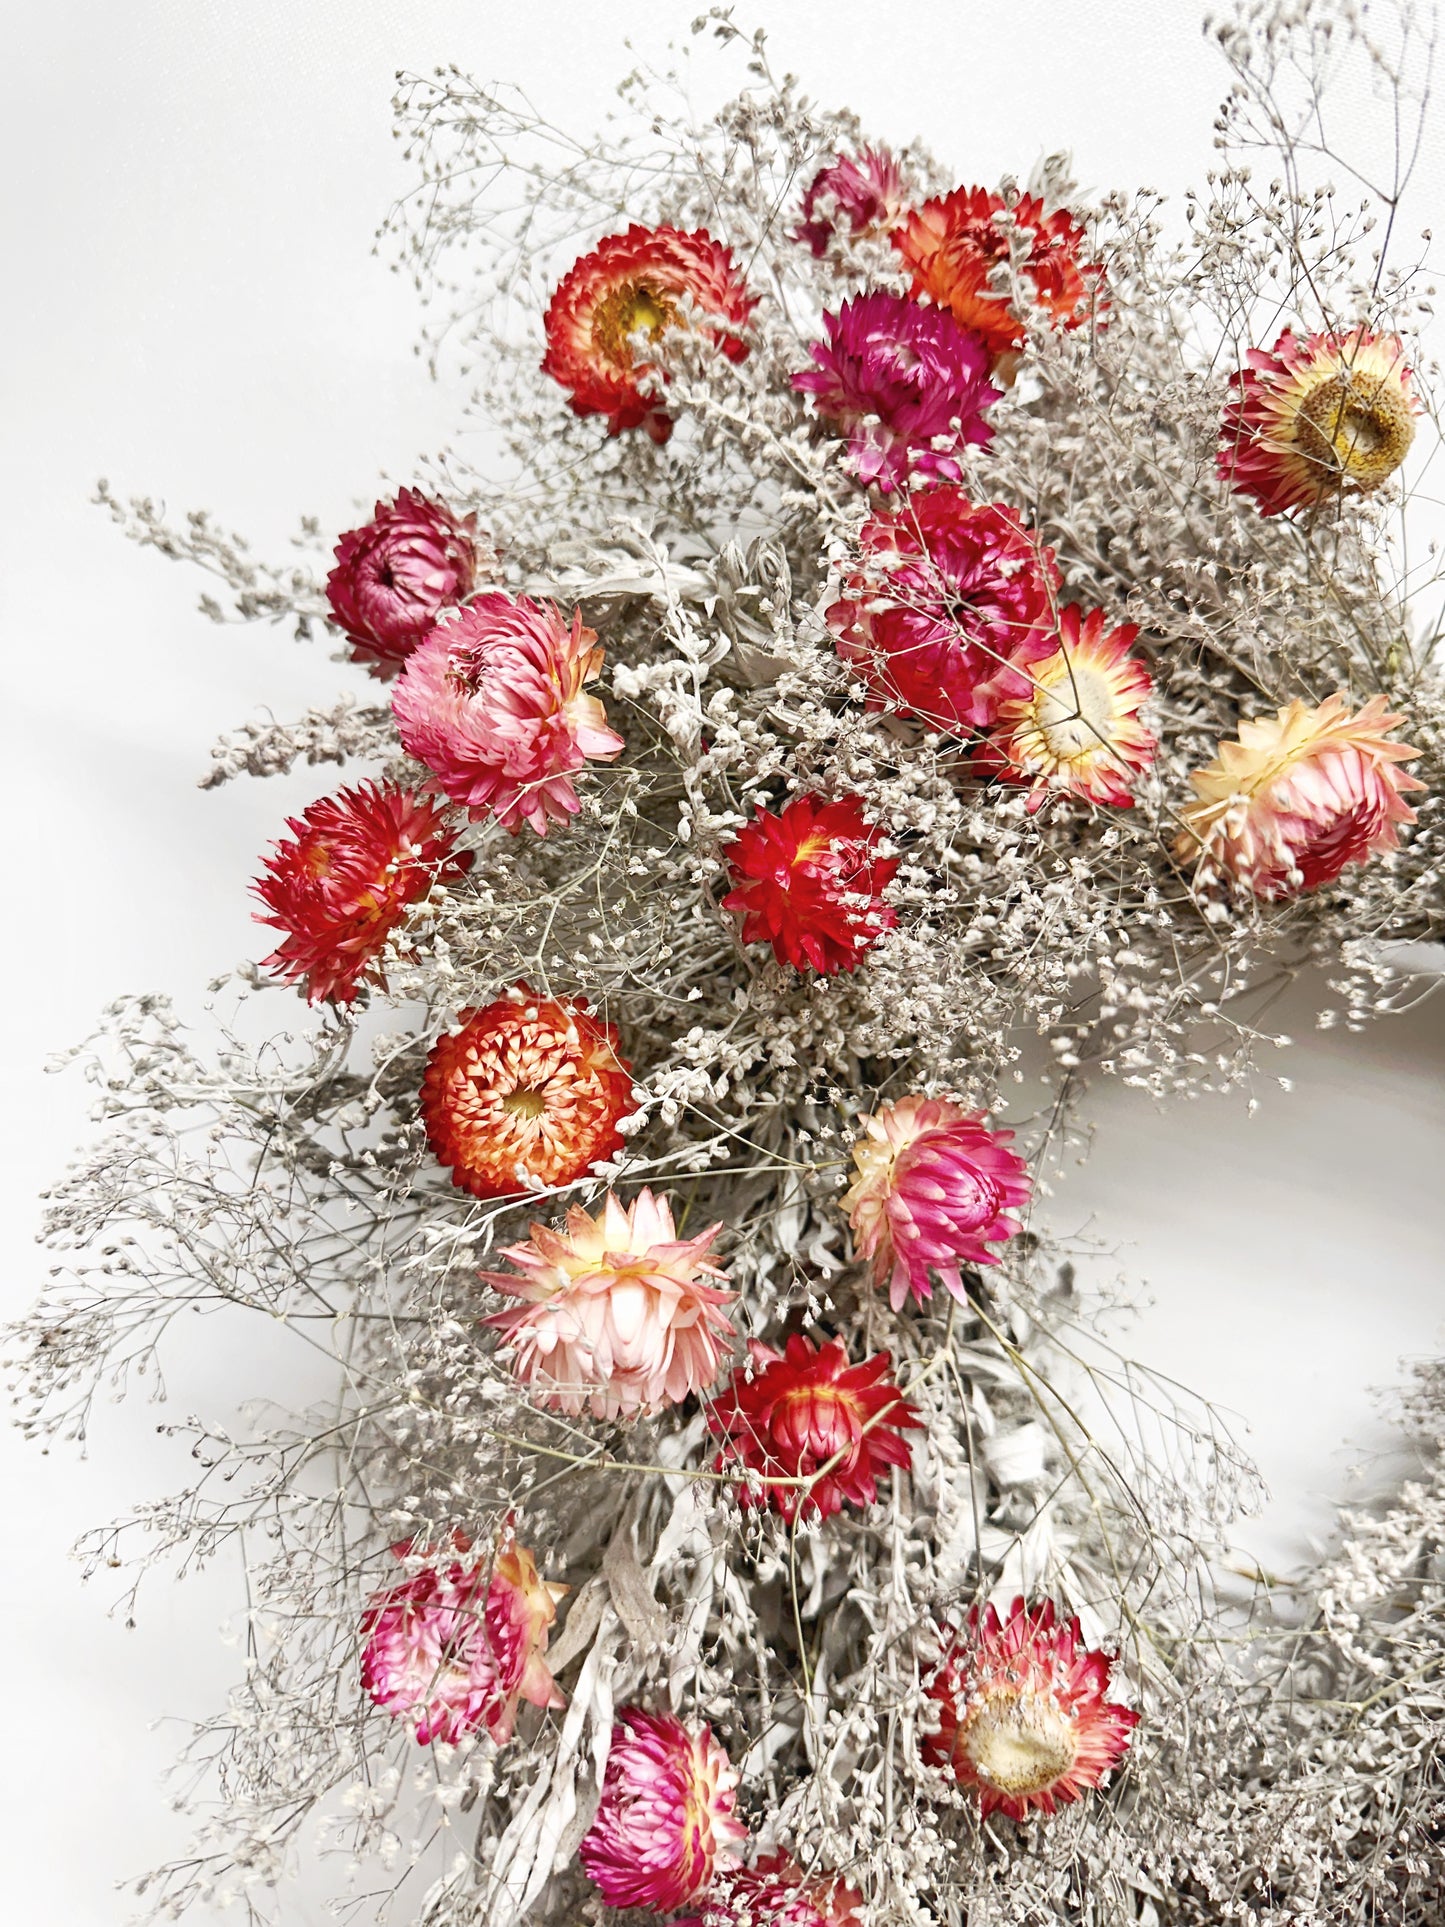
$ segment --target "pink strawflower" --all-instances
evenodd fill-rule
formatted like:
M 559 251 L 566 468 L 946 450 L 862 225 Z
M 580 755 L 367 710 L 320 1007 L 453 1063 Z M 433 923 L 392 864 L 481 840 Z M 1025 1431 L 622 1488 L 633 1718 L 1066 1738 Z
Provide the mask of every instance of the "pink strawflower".
M 447 796 L 477 819 L 492 814 L 514 834 L 525 819 L 540 835 L 581 808 L 570 777 L 590 759 L 611 760 L 623 750 L 623 739 L 607 727 L 603 704 L 583 689 L 600 671 L 603 657 L 596 635 L 575 611 L 569 629 L 555 605 L 495 592 L 480 596 L 455 618 L 437 628 L 413 653 L 394 693 L 392 707 L 403 746 L 430 770 Z
M 708 1725 L 689 1727 L 670 1714 L 651 1714 L 633 1707 L 622 1709 L 613 1731 L 599 1808 L 578 1852 L 583 1866 L 607 1905 L 667 1914 L 698 1900 L 710 1885 L 720 1865 L 734 1857 L 747 1832 L 735 1816 L 737 1773 Z
M 987 1128 L 980 1114 L 971 1114 L 953 1100 L 913 1094 L 883 1106 L 862 1122 L 862 1134 L 852 1148 L 857 1177 L 843 1199 L 859 1257 L 870 1262 L 874 1286 L 888 1285 L 891 1307 L 897 1312 L 910 1294 L 920 1303 L 932 1296 L 931 1271 L 959 1301 L 967 1301 L 959 1266 L 996 1264 L 999 1255 L 988 1246 L 1013 1236 L 1020 1228 L 1014 1213 L 1028 1201 L 1032 1186 L 1025 1164 L 1009 1147 L 1013 1132 Z
M 864 147 L 856 157 L 839 151 L 834 161 L 815 176 L 802 198 L 802 221 L 791 237 L 806 246 L 819 258 L 825 255 L 830 238 L 845 227 L 850 236 L 887 233 L 905 209 L 903 172 L 897 160 L 884 148 Z
M 814 343 L 810 351 L 817 368 L 792 376 L 794 388 L 813 394 L 819 414 L 849 437 L 846 465 L 861 483 L 887 491 L 904 488 L 910 479 L 961 481 L 960 451 L 967 446 L 988 444 L 995 431 L 983 414 L 1003 393 L 988 380 L 992 359 L 980 338 L 957 322 L 947 309 L 927 307 L 885 291 L 846 300 L 838 314 L 824 313 L 827 343 Z
M 492 1560 L 460 1557 L 428 1565 L 408 1579 L 375 1595 L 362 1619 L 362 1688 L 384 1711 L 413 1721 L 418 1743 L 455 1743 L 483 1726 L 497 1744 L 511 1738 L 519 1701 L 556 1709 L 566 1704 L 543 1658 L 558 1600 L 567 1589 L 541 1581 L 532 1555 L 506 1531 Z M 458 1534 L 454 1550 L 468 1555 L 470 1542 Z M 413 1553 L 412 1546 L 393 1548 L 403 1558 Z
M 870 686 L 870 707 L 890 706 L 936 730 L 960 736 L 992 726 L 1006 701 L 1031 695 L 1029 667 L 1055 654 L 1060 577 L 1053 554 L 1025 526 L 1018 512 L 1004 503 L 977 504 L 955 486 L 940 486 L 906 498 L 896 510 L 873 515 L 859 533 L 859 560 L 843 581 L 844 596 L 825 612 L 840 652 Z
M 609 1193 L 597 1219 L 574 1207 L 559 1230 L 532 1223 L 529 1242 L 503 1250 L 518 1273 L 484 1272 L 484 1281 L 524 1302 L 485 1320 L 504 1334 L 518 1379 L 533 1387 L 543 1402 L 574 1415 L 588 1408 L 596 1418 L 630 1417 L 679 1402 L 714 1383 L 735 1333 L 725 1308 L 734 1295 L 704 1281 L 728 1275 L 712 1261 L 711 1246 L 722 1226 L 712 1225 L 690 1240 L 678 1240 L 668 1201 L 644 1189 L 629 1207 Z
M 698 1913 L 674 1920 L 671 1927 L 859 1927 L 862 1896 L 836 1872 L 804 1872 L 788 1854 L 776 1853 L 758 1858 L 753 1868 L 724 1870 L 703 1899 Z
M 336 566 L 327 578 L 326 591 L 334 622 L 346 633 L 354 657 L 379 677 L 392 677 L 445 610 L 460 604 L 470 592 L 479 569 L 493 559 L 484 538 L 477 535 L 474 515 L 458 518 L 445 505 L 403 488 L 392 503 L 377 501 L 372 522 L 341 535 L 335 548 Z

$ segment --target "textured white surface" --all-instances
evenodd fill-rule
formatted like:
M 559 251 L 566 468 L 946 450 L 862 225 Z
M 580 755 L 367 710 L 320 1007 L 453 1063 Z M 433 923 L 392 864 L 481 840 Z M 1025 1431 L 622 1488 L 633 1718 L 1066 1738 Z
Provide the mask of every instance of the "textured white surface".
M 286 716 L 361 677 L 264 630 L 216 631 L 193 613 L 197 579 L 126 546 L 87 500 L 96 475 L 184 508 L 202 504 L 276 555 L 302 511 L 345 528 L 384 470 L 400 481 L 447 430 L 448 404 L 413 359 L 411 291 L 368 253 L 375 222 L 407 180 L 388 132 L 392 71 L 452 60 L 483 78 L 517 78 L 543 111 L 581 131 L 600 122 L 634 45 L 655 59 L 699 3 L 451 0 L 134 0 L 123 8 L 73 0 L 12 21 L 0 83 L 4 250 L 0 617 L 5 642 L 12 1043 L 4 1104 L 7 1316 L 39 1285 L 32 1199 L 84 1130 L 84 1089 L 40 1070 L 120 990 L 163 989 L 204 1029 L 203 983 L 258 947 L 246 894 L 259 849 L 335 772 L 196 794 L 213 737 L 267 706 Z M 1252 1123 L 1238 1097 L 1155 1114 L 1127 1090 L 1100 1093 L 1098 1150 L 1054 1206 L 1059 1223 L 1090 1226 L 1156 1294 L 1132 1349 L 1248 1419 L 1277 1503 L 1246 1545 L 1284 1565 L 1327 1523 L 1352 1442 L 1374 1437 L 1368 1386 L 1392 1382 L 1397 1358 L 1439 1341 L 1443 1020 L 1439 1003 L 1368 1036 L 1311 1038 L 1302 1010 L 1279 1020 L 1304 1041 L 1278 1061 L 1295 1093 L 1264 1088 Z M 81 1593 L 64 1550 L 80 1529 L 187 1478 L 185 1448 L 154 1433 L 168 1412 L 135 1404 L 102 1418 L 88 1462 L 2 1438 L 7 1521 L 0 1588 L 15 1738 L 0 1770 L 5 1916 L 45 1927 L 109 1927 L 128 1913 L 110 1882 L 182 1848 L 186 1834 L 155 1786 L 183 1720 L 220 1702 L 239 1662 L 215 1631 L 239 1596 L 231 1567 L 146 1595 L 134 1633 L 106 1618 L 104 1590 Z M 761 0 L 738 16 L 770 25 L 779 64 L 803 72 L 817 97 L 850 103 L 884 139 L 922 135 L 967 178 L 1026 171 L 1047 148 L 1071 144 L 1087 184 L 1151 184 L 1173 194 L 1204 171 L 1222 68 L 1199 37 L 1194 0 L 1015 0 L 915 0 L 904 10 L 865 0 Z M 180 1343 L 170 1413 L 224 1411 L 257 1391 L 284 1398 L 272 1358 L 202 1324 Z M 282 1910 L 289 1927 L 322 1919 L 303 1882 Z M 1437 143 L 1415 225 L 1441 200 Z

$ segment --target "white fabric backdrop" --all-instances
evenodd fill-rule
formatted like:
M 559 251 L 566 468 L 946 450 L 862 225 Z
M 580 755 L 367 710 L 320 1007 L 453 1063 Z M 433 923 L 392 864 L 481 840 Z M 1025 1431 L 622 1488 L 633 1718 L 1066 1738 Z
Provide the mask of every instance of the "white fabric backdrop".
M 523 8 L 480 0 L 74 0 L 12 18 L 0 86 L 5 280 L 0 367 L 8 448 L 0 488 L 0 618 L 7 650 L 11 1045 L 4 1110 L 8 1316 L 38 1288 L 34 1197 L 83 1133 L 86 1097 L 78 1080 L 44 1078 L 44 1058 L 83 1035 L 100 1003 L 126 989 L 166 990 L 204 1033 L 206 979 L 259 950 L 246 888 L 282 817 L 336 780 L 332 771 L 196 794 L 214 736 L 266 707 L 287 716 L 360 677 L 266 630 L 216 631 L 193 613 L 198 579 L 127 547 L 87 500 L 97 474 L 180 508 L 203 505 L 277 555 L 301 512 L 349 527 L 384 470 L 400 482 L 448 429 L 448 401 L 413 360 L 411 290 L 369 254 L 375 223 L 408 180 L 388 131 L 392 71 L 453 60 L 482 78 L 517 78 L 552 119 L 595 127 L 635 48 L 656 61 L 700 0 L 532 0 Z M 1278 1569 L 1300 1558 L 1359 1451 L 1380 1441 L 1367 1389 L 1439 1342 L 1444 1030 L 1439 1002 L 1362 1037 L 1310 1037 L 1303 1006 L 1280 1014 L 1301 1045 L 1278 1064 L 1296 1080 L 1292 1097 L 1265 1085 L 1252 1123 L 1238 1097 L 1155 1114 L 1128 1090 L 1100 1092 L 1098 1150 L 1059 1196 L 1055 1217 L 1117 1245 L 1121 1267 L 1152 1280 L 1156 1301 L 1132 1335 L 1136 1352 L 1242 1415 L 1277 1499 L 1241 1543 Z M 183 1720 L 220 1702 L 240 1661 L 215 1630 L 239 1597 L 232 1566 L 144 1595 L 135 1632 L 106 1617 L 103 1585 L 81 1594 L 65 1550 L 79 1530 L 188 1478 L 184 1446 L 154 1431 L 168 1417 L 292 1391 L 280 1361 L 203 1323 L 179 1341 L 170 1407 L 103 1413 L 86 1462 L 2 1436 L 7 1518 L 0 1588 L 15 1738 L 0 1768 L 8 1918 L 103 1927 L 126 1915 L 110 1882 L 182 1848 L 186 1832 L 155 1786 Z M 1046 149 L 1071 144 L 1086 184 L 1150 184 L 1174 195 L 1205 170 L 1223 68 L 1199 35 L 1194 0 L 912 0 L 753 0 L 782 65 L 804 73 L 815 96 L 853 105 L 882 138 L 923 137 L 967 179 L 1025 172 Z M 1417 228 L 1440 201 L 1445 168 L 1437 130 L 1414 206 Z M 304 1878 L 284 1910 L 289 1927 L 321 1920 Z

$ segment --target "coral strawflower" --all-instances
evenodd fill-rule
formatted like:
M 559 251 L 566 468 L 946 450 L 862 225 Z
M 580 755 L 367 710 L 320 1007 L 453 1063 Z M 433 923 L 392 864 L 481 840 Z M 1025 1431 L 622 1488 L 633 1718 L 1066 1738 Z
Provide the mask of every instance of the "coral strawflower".
M 557 1709 L 566 1704 L 543 1658 L 558 1600 L 568 1589 L 541 1581 L 533 1555 L 507 1532 L 491 1559 L 444 1557 L 374 1596 L 361 1622 L 363 1688 L 382 1709 L 413 1722 L 418 1743 L 455 1743 L 482 1727 L 497 1744 L 511 1738 L 519 1701 Z M 470 1544 L 459 1535 L 454 1550 L 467 1555 Z M 412 1546 L 394 1548 L 402 1558 L 412 1553 Z
M 401 489 L 394 502 L 377 501 L 371 523 L 341 535 L 335 549 L 336 565 L 327 578 L 326 591 L 334 622 L 346 633 L 355 660 L 363 662 L 379 677 L 393 676 L 418 643 L 430 632 L 443 612 L 465 601 L 481 568 L 494 561 L 488 544 L 477 533 L 474 514 L 458 518 L 449 508 L 412 490 Z
M 598 1811 L 578 1850 L 583 1867 L 607 1905 L 666 1914 L 697 1901 L 748 1836 L 735 1815 L 738 1775 L 708 1725 L 686 1726 L 674 1716 L 622 1708 L 613 1731 Z
M 641 425 L 658 444 L 667 441 L 674 425 L 654 385 L 658 372 L 637 342 L 653 343 L 670 328 L 684 328 L 699 332 L 733 362 L 744 359 L 749 349 L 741 334 L 756 304 L 729 249 L 701 230 L 690 234 L 667 226 L 651 229 L 634 224 L 623 233 L 606 237 L 576 262 L 552 295 L 544 323 L 548 346 L 541 368 L 570 392 L 572 409 L 579 415 L 605 414 L 610 435 Z
M 1129 650 L 1138 633 L 1137 625 L 1126 623 L 1108 630 L 1103 610 L 1084 611 L 1071 603 L 1060 611 L 1057 652 L 1029 668 L 1031 694 L 1002 702 L 994 730 L 975 755 L 978 766 L 1008 781 L 1031 786 L 1028 810 L 1037 811 L 1051 791 L 1062 791 L 1086 801 L 1121 807 L 1132 806 L 1131 781 L 1153 761 L 1157 741 L 1138 716 L 1153 687 L 1147 670 Z
M 940 1714 L 940 1728 L 921 1742 L 925 1762 L 978 1792 L 981 1817 L 999 1811 L 1019 1822 L 1034 1808 L 1049 1814 L 1099 1784 L 1124 1756 L 1139 1714 L 1107 1697 L 1113 1664 L 1104 1652 L 1084 1648 L 1078 1618 L 1060 1619 L 1051 1600 L 1030 1609 L 1020 1596 L 1002 1624 L 993 1606 L 972 1609 L 925 1690 Z
M 810 1487 L 767 1485 L 760 1492 L 742 1482 L 737 1493 L 743 1505 L 769 1505 L 790 1522 L 795 1516 L 828 1518 L 847 1504 L 862 1507 L 876 1498 L 878 1476 L 889 1466 L 908 1466 L 912 1452 L 903 1432 L 923 1424 L 890 1375 L 891 1355 L 886 1351 L 851 1366 L 843 1342 L 834 1339 L 817 1346 L 795 1333 L 782 1354 L 755 1339 L 749 1347 L 753 1376 L 737 1373 L 709 1413 L 710 1427 L 728 1441 L 716 1464 L 720 1470 L 738 1464 L 767 1478 L 810 1478 L 835 1459 L 839 1461 Z
M 960 1265 L 987 1265 L 999 1261 L 991 1245 L 1012 1237 L 1020 1228 L 1015 1214 L 1031 1196 L 1031 1182 L 1024 1161 L 1010 1148 L 1013 1132 L 993 1129 L 953 1100 L 913 1094 L 881 1106 L 874 1115 L 860 1119 L 861 1133 L 852 1150 L 856 1177 L 841 1202 L 850 1223 L 858 1256 L 869 1261 L 874 1285 L 888 1288 L 892 1310 L 899 1310 L 910 1293 L 920 1303 L 932 1296 L 931 1271 L 960 1302 L 967 1301 Z
M 836 1872 L 805 1872 L 787 1853 L 776 1853 L 760 1857 L 752 1868 L 725 1869 L 705 1895 L 697 1913 L 679 1918 L 671 1927 L 860 1927 L 861 1895 Z
M 866 146 L 855 156 L 843 152 L 816 174 L 803 196 L 800 224 L 791 237 L 805 245 L 819 258 L 825 255 L 830 238 L 841 231 L 852 237 L 888 232 L 904 210 L 904 178 L 899 162 L 885 149 Z
M 584 1002 L 537 997 L 523 984 L 483 1009 L 462 1011 L 457 1032 L 439 1037 L 430 1054 L 419 1100 L 431 1148 L 457 1185 L 484 1199 L 568 1184 L 623 1148 L 618 1122 L 631 1108 L 632 1070 L 619 1053 L 617 1028 L 593 1018 Z
M 476 819 L 492 814 L 512 833 L 528 821 L 540 836 L 581 808 L 571 777 L 590 759 L 611 760 L 623 750 L 623 739 L 607 727 L 603 704 L 584 689 L 600 672 L 604 654 L 576 611 L 569 626 L 555 605 L 496 592 L 480 596 L 455 618 L 439 626 L 411 655 L 394 693 L 392 707 L 403 746 L 432 772 L 443 791 Z
M 874 854 L 884 832 L 864 819 L 862 798 L 853 794 L 831 802 L 810 794 L 792 799 L 778 815 L 762 808 L 724 849 L 733 886 L 722 907 L 743 913 L 742 941 L 770 943 L 779 961 L 829 974 L 852 969 L 898 919 L 881 894 L 897 873 L 898 860 Z
M 517 1377 L 546 1403 L 565 1412 L 611 1418 L 655 1412 L 713 1384 L 735 1335 L 726 1309 L 735 1295 L 707 1281 L 727 1279 L 710 1249 L 722 1226 L 716 1223 L 689 1239 L 678 1239 L 669 1203 L 646 1189 L 626 1208 L 611 1192 L 596 1219 L 574 1207 L 557 1230 L 533 1222 L 528 1242 L 508 1247 L 501 1253 L 517 1271 L 482 1273 L 485 1282 L 523 1301 L 484 1321 L 504 1335 Z
M 1223 416 L 1218 463 L 1219 473 L 1237 492 L 1250 496 L 1265 516 L 1306 508 L 1344 492 L 1365 494 L 1381 486 L 1402 463 L 1413 441 L 1418 402 L 1400 338 L 1359 328 L 1342 335 L 1319 333 L 1300 340 L 1286 327 L 1271 350 L 1249 350 L 1245 366 L 1230 377 L 1234 392 Z
M 1005 504 L 976 504 L 960 489 L 941 485 L 910 497 L 895 511 L 873 515 L 859 533 L 859 559 L 843 580 L 843 596 L 826 611 L 840 653 L 869 685 L 871 707 L 891 706 L 934 729 L 959 736 L 993 725 L 1005 700 L 1028 698 L 1032 688 L 1030 669 L 1057 651 L 1059 573 L 1052 552 L 1029 532 L 1017 511 Z
M 887 491 L 905 487 L 909 479 L 959 481 L 963 473 L 957 456 L 965 446 L 987 444 L 995 432 L 983 414 L 1003 393 L 988 380 L 992 360 L 981 341 L 948 313 L 882 291 L 846 300 L 838 314 L 824 313 L 827 341 L 813 344 L 809 353 L 818 367 L 792 376 L 794 388 L 813 394 L 818 413 L 849 438 L 847 466 L 860 482 Z
M 1217 760 L 1190 775 L 1197 799 L 1180 811 L 1183 827 L 1173 849 L 1179 862 L 1198 864 L 1205 875 L 1224 873 L 1266 901 L 1296 896 L 1336 879 L 1347 866 L 1397 846 L 1399 827 L 1417 820 L 1402 796 L 1426 786 L 1398 766 L 1420 753 L 1386 734 L 1406 719 L 1389 713 L 1384 696 L 1374 696 L 1353 716 L 1341 691 L 1314 707 L 1297 699 L 1273 715 L 1241 721 L 1237 741 L 1222 743 Z
M 472 853 L 456 851 L 454 835 L 438 802 L 397 785 L 368 782 L 313 802 L 299 818 L 286 819 L 292 837 L 277 842 L 253 891 L 270 912 L 255 919 L 286 934 L 264 965 L 289 982 L 304 982 L 309 1002 L 351 1003 L 362 980 L 383 983 L 375 961 L 411 906 L 438 884 L 452 885 L 472 867 Z
M 1012 204 L 980 187 L 959 188 L 912 211 L 893 232 L 894 244 L 913 276 L 912 292 L 949 309 L 961 323 L 979 335 L 995 358 L 1007 357 L 1024 345 L 1024 323 L 996 278 L 1011 255 L 1011 229 L 1022 234 L 1028 249 L 1020 271 L 1035 300 L 1058 328 L 1077 329 L 1097 305 L 1102 269 L 1082 259 L 1086 233 L 1065 209 L 1047 213 L 1041 199 L 1024 194 Z

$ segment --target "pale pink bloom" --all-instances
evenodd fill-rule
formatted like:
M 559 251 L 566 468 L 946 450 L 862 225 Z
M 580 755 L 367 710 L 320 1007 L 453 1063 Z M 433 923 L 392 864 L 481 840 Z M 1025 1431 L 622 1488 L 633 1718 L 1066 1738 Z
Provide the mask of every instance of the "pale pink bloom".
M 952 1099 L 911 1095 L 884 1106 L 862 1121 L 862 1134 L 852 1148 L 857 1177 L 843 1199 L 859 1257 L 869 1261 L 875 1286 L 888 1285 L 891 1308 L 899 1310 L 910 1293 L 920 1303 L 931 1296 L 930 1271 L 962 1302 L 967 1298 L 959 1266 L 997 1263 L 990 1245 L 1013 1236 L 1020 1227 L 1013 1214 L 1030 1196 L 1031 1182 L 1023 1161 L 1009 1147 L 1013 1132 L 988 1129 L 980 1114 L 971 1114 Z
M 671 1715 L 624 1708 L 614 1728 L 600 1803 L 594 1820 L 578 1851 L 583 1866 L 607 1905 L 666 1914 L 697 1900 L 707 1890 L 721 1864 L 733 1859 L 747 1832 L 735 1816 L 738 1774 L 707 1724 L 689 1727 Z
M 453 619 L 438 626 L 411 654 L 393 695 L 393 711 L 404 748 L 430 770 L 447 796 L 479 819 L 493 814 L 512 833 L 526 820 L 541 835 L 581 807 L 570 777 L 590 759 L 611 760 L 623 750 L 623 739 L 607 727 L 603 704 L 583 689 L 600 671 L 604 654 L 576 611 L 569 629 L 555 605 L 497 592 L 480 595 Z
M 801 211 L 804 219 L 791 237 L 808 246 L 815 256 L 822 258 L 832 235 L 845 227 L 850 236 L 888 232 L 905 210 L 905 188 L 902 169 L 888 149 L 865 147 L 855 156 L 839 152 L 832 163 L 818 172 L 804 194 Z
M 361 1677 L 364 1690 L 386 1712 L 412 1720 L 420 1745 L 437 1740 L 453 1745 L 483 1726 L 497 1744 L 510 1739 L 519 1701 L 556 1709 L 566 1704 L 543 1658 L 558 1599 L 567 1589 L 541 1581 L 532 1554 L 506 1533 L 493 1559 L 461 1557 L 425 1566 L 413 1576 L 375 1595 L 363 1617 Z M 467 1555 L 470 1543 L 459 1536 L 456 1550 Z M 402 1546 L 398 1555 L 408 1556 L 413 1548 Z
M 543 1402 L 575 1416 L 587 1408 L 598 1419 L 652 1413 L 714 1383 L 735 1333 L 725 1307 L 735 1295 L 704 1282 L 727 1277 L 709 1256 L 721 1225 L 712 1225 L 690 1240 L 678 1240 L 668 1201 L 644 1189 L 628 1208 L 610 1193 L 595 1220 L 581 1207 L 570 1210 L 562 1229 L 532 1223 L 529 1242 L 503 1251 L 520 1273 L 483 1273 L 486 1283 L 525 1301 L 486 1320 L 504 1334 L 518 1379 L 534 1387 Z

